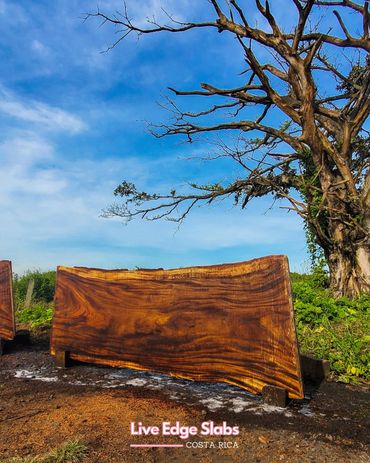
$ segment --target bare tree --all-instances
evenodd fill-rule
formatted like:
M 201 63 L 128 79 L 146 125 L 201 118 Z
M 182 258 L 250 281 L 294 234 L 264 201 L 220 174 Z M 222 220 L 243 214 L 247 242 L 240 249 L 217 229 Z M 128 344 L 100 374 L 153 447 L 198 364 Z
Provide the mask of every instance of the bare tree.
M 183 134 L 190 142 L 196 134 L 234 130 L 237 134 L 235 147 L 222 143 L 220 156 L 230 157 L 242 167 L 243 175 L 228 184 L 192 185 L 195 190 L 181 194 L 173 191 L 168 194 L 154 194 L 138 191 L 134 184 L 124 181 L 115 191 L 115 195 L 125 198 L 123 203 L 110 206 L 105 212 L 106 216 L 139 217 L 153 220 L 161 218 L 182 221 L 196 204 L 211 202 L 231 195 L 243 209 L 251 199 L 269 194 L 287 201 L 288 207 L 302 217 L 324 252 L 330 271 L 331 287 L 337 295 L 353 296 L 370 289 L 370 214 L 369 133 L 365 129 L 370 110 L 370 48 L 368 0 L 361 4 L 351 1 L 286 0 L 287 8 L 293 8 L 297 14 L 294 31 L 286 31 L 276 18 L 269 3 L 258 0 L 253 2 L 209 0 L 211 21 L 201 22 L 180 22 L 168 15 L 168 24 L 160 24 L 154 19 L 148 21 L 147 27 L 139 27 L 131 20 L 127 11 L 111 16 L 99 11 L 88 16 L 97 18 L 118 28 L 118 38 L 113 47 L 130 34 L 178 33 L 196 29 L 214 28 L 221 33 L 230 33 L 236 38 L 246 63 L 243 86 L 223 89 L 214 84 L 202 83 L 199 89 L 191 91 L 170 90 L 177 96 L 197 95 L 212 103 L 201 112 L 185 112 L 170 102 L 175 114 L 174 124 L 162 126 L 156 137 Z M 325 30 L 317 20 L 319 15 L 333 18 L 333 27 Z M 209 117 L 213 115 L 223 115 L 233 109 L 233 117 L 216 124 Z M 343 71 L 334 56 L 341 52 L 351 62 Z M 251 25 L 252 8 L 259 12 L 263 26 Z M 267 63 L 260 50 L 269 50 L 271 57 Z M 281 115 L 285 116 L 285 124 L 272 122 L 281 120 Z

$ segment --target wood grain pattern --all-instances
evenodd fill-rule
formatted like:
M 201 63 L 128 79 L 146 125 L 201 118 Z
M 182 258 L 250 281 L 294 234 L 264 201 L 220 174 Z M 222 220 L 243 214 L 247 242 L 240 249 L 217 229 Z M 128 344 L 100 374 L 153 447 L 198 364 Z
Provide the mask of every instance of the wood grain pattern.
M 101 270 L 97 269 L 58 267 L 54 317 L 52 327 L 51 352 L 67 351 L 72 359 L 123 367 L 157 371 L 186 379 L 226 382 L 259 394 L 267 383 L 285 388 L 291 398 L 303 398 L 303 391 L 291 295 L 288 262 L 286 256 L 270 256 L 241 263 L 167 270 Z
M 3 259 L 0 263 L 0 339 L 6 340 L 10 340 L 14 338 L 15 332 L 14 310 L 13 305 L 12 275 L 12 269 L 11 262 Z

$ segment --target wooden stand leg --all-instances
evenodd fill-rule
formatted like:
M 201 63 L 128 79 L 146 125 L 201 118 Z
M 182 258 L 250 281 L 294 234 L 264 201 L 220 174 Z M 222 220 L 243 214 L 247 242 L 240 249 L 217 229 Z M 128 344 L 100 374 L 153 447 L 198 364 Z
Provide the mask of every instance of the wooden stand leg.
M 57 351 L 55 354 L 55 363 L 58 368 L 64 368 L 64 369 L 68 367 L 69 353 L 70 352 L 64 351 Z
M 270 385 L 266 385 L 263 389 L 262 392 L 262 396 L 264 401 L 268 404 L 280 407 L 285 407 L 287 406 L 288 398 L 287 390 L 286 389 L 275 386 Z

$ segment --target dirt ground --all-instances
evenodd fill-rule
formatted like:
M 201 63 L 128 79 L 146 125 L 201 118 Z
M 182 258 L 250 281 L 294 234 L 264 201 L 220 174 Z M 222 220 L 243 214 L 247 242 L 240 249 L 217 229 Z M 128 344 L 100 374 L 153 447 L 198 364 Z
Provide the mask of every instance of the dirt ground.
M 4 356 L 0 358 L 0 460 L 18 456 L 31 456 L 46 452 L 66 441 L 78 438 L 88 444 L 89 452 L 83 463 L 160 462 L 235 462 L 252 463 L 304 462 L 370 463 L 369 427 L 370 421 L 370 393 L 368 387 L 351 386 L 327 381 L 318 387 L 306 384 L 306 398 L 302 401 L 292 401 L 286 409 L 266 405 L 257 397 L 227 385 L 190 382 L 150 373 L 77 364 L 66 370 L 59 370 L 55 368 L 46 343 L 39 341 L 28 346 L 9 345 Z M 161 426 L 164 421 L 201 428 L 201 422 L 213 421 L 217 425 L 226 421 L 227 425 L 239 427 L 240 435 L 212 437 L 198 435 L 183 439 L 176 436 L 135 436 L 130 433 L 130 422 Z M 133 448 L 131 444 L 182 444 L 183 448 Z

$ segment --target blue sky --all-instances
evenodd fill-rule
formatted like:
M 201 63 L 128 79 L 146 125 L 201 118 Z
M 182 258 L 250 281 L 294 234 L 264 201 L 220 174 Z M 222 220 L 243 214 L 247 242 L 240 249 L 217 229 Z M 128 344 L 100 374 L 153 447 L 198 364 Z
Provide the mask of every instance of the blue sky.
M 165 34 L 137 39 L 133 37 L 109 53 L 100 53 L 115 40 L 113 31 L 93 21 L 82 22 L 83 13 L 96 10 L 96 0 L 40 0 L 36 1 L 0 0 L 0 58 L 2 65 L 0 80 L 0 214 L 0 259 L 12 259 L 15 271 L 20 273 L 27 269 L 49 269 L 59 265 L 81 265 L 107 268 L 172 267 L 239 261 L 270 254 L 288 254 L 292 270 L 307 271 L 308 264 L 302 223 L 296 216 L 276 207 L 269 211 L 271 201 L 267 198 L 259 200 L 243 211 L 226 202 L 214 206 L 196 209 L 180 227 L 169 221 L 149 222 L 137 220 L 125 225 L 121 220 L 100 218 L 101 210 L 114 201 L 113 190 L 123 180 L 132 181 L 145 191 L 167 192 L 173 185 L 179 189 L 189 181 L 205 182 L 230 179 L 237 172 L 232 164 L 193 161 L 186 158 L 209 153 L 211 147 L 201 142 L 189 145 L 176 138 L 156 139 L 147 132 L 145 121 L 168 121 L 170 115 L 158 105 L 168 93 L 167 86 L 185 89 L 194 89 L 203 81 L 221 85 L 238 80 L 237 74 L 243 70 L 242 57 L 228 37 L 221 37 L 215 32 L 191 33 L 174 37 Z M 161 16 L 160 3 L 181 19 L 189 19 L 188 10 L 192 4 L 192 15 L 205 15 L 209 9 L 207 2 L 149 0 L 131 3 L 133 16 L 140 22 L 153 12 Z M 98 4 L 102 10 L 115 11 L 123 2 L 101 0 Z

